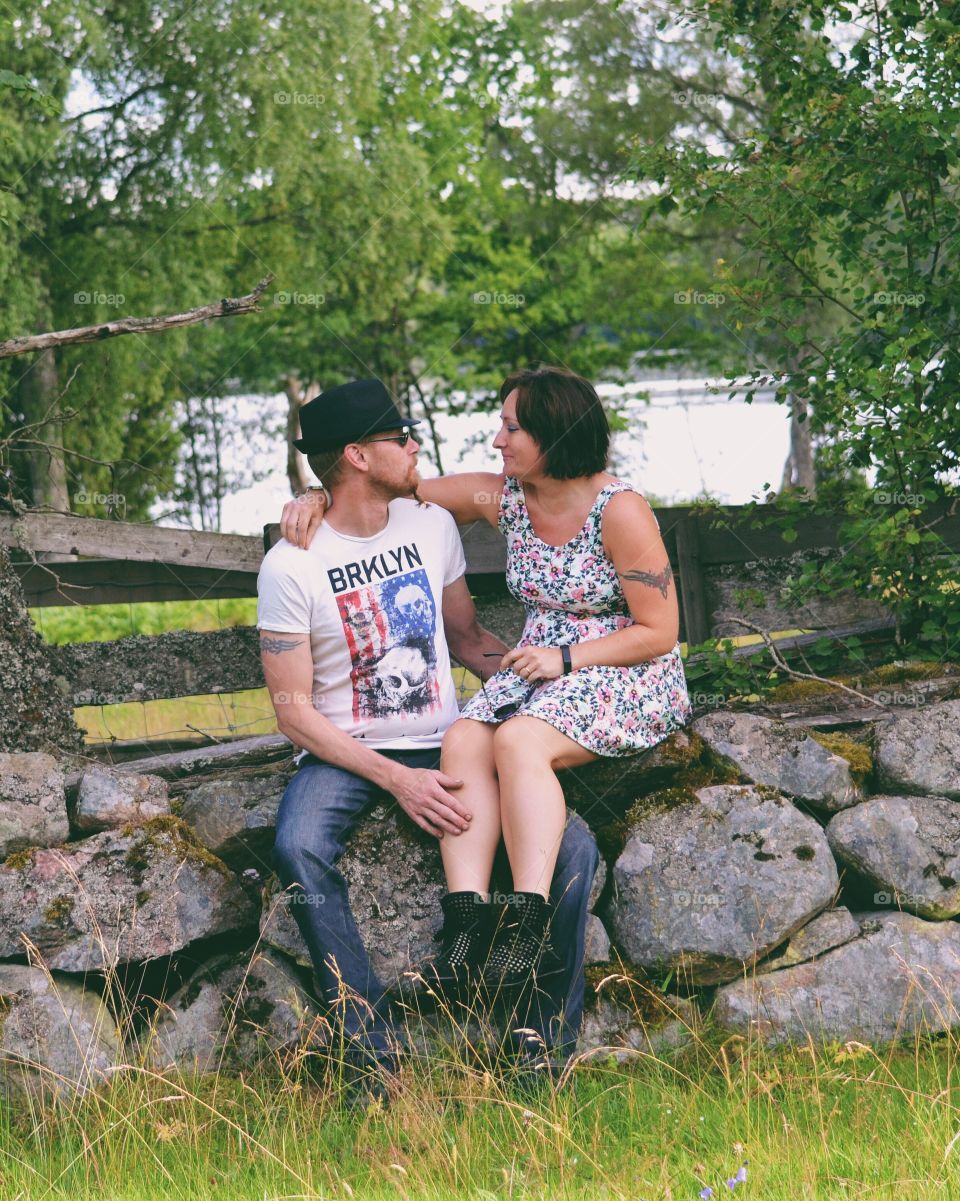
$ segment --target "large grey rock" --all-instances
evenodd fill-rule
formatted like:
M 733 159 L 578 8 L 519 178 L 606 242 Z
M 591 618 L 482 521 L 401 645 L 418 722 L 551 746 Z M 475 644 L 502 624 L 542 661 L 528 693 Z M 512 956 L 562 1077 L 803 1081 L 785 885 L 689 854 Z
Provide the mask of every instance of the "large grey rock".
M 960 800 L 960 700 L 951 700 L 906 711 L 896 711 L 891 719 L 876 725 L 876 763 L 878 774 L 885 787 L 897 792 L 938 794 Z
M 106 1073 L 121 1061 L 121 1045 L 111 1014 L 94 991 L 67 980 L 54 978 L 38 967 L 4 964 L 0 966 L 0 1090 L 8 1094 L 24 1092 L 48 1095 L 83 1091 L 103 1080 Z
M 941 797 L 878 796 L 832 818 L 826 829 L 827 838 L 836 857 L 868 878 L 880 890 L 876 904 L 885 903 L 880 893 L 892 894 L 891 900 L 901 907 L 926 918 L 941 919 L 960 915 L 960 803 Z
M 757 784 L 773 787 L 792 797 L 805 800 L 829 812 L 835 812 L 858 803 L 863 797 L 851 776 L 849 763 L 841 756 L 831 753 L 804 730 L 749 713 L 716 712 L 697 719 L 692 726 L 693 731 L 702 738 L 714 755 L 733 764 L 745 779 Z
M 31 846 L 53 846 L 65 841 L 69 834 L 63 776 L 57 761 L 51 755 L 40 752 L 0 753 L 0 859 L 13 852 Z
M 767 1043 L 801 1042 L 811 1037 L 816 1041 L 858 1041 L 883 1043 L 921 1031 L 940 1031 L 960 1025 L 960 925 L 954 922 L 930 923 L 912 915 L 896 913 L 883 916 L 869 915 L 861 920 L 862 936 L 811 962 L 726 985 L 717 992 L 714 1014 L 722 1028 L 742 1033 L 757 1032 Z
M 614 940 L 632 963 L 649 970 L 676 970 L 683 978 L 700 984 L 730 980 L 780 945 L 830 903 L 839 884 L 836 867 L 820 825 L 777 793 L 749 786 L 721 785 L 698 790 L 695 801 L 639 819 L 614 868 L 614 893 L 610 908 L 610 927 Z
M 167 1001 L 145 1047 L 147 1060 L 156 1068 L 176 1067 L 187 1071 L 216 1072 L 220 1067 L 253 1068 L 264 1059 L 322 1041 L 321 1027 L 314 1015 L 309 996 L 294 969 L 279 955 L 265 947 L 249 955 L 224 955 L 213 959 Z
M 595 914 L 589 913 L 587 919 L 584 944 L 584 962 L 586 966 L 608 962 L 610 958 L 611 946 L 610 939 L 602 922 Z
M 170 815 L 167 782 L 156 776 L 127 773 L 104 767 L 96 766 L 85 771 L 79 784 L 77 805 L 74 817 L 76 827 L 83 832 L 90 833 L 132 825 L 141 825 L 155 818 Z
M 846 907 L 826 909 L 791 937 L 780 955 L 766 960 L 756 966 L 758 972 L 774 971 L 810 960 L 858 936 L 860 932 L 859 924 Z
M 50 968 L 78 972 L 169 955 L 194 940 L 245 927 L 256 922 L 256 911 L 230 870 L 192 839 L 188 829 L 174 818 L 162 818 L 128 833 L 108 831 L 60 848 L 19 852 L 0 868 L 0 958 L 25 955 L 27 939 Z
M 177 800 L 178 815 L 193 829 L 198 839 L 216 855 L 232 865 L 252 865 L 272 871 L 272 852 L 277 812 L 286 784 L 285 778 L 272 769 L 268 774 L 244 777 L 236 775 L 203 782 L 185 791 Z

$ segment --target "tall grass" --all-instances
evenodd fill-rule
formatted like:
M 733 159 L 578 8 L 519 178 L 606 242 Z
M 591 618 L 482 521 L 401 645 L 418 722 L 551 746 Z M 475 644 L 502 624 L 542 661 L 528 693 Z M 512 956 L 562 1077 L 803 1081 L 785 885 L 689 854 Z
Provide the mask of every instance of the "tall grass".
M 356 1115 L 344 1108 L 335 1054 L 273 1053 L 251 1072 L 202 1074 L 150 1068 L 148 1055 L 134 1056 L 94 1090 L 13 1100 L 0 1111 L 0 1196 L 7 1198 L 108 1198 L 112 1201 L 379 1198 L 664 1198 L 696 1198 L 708 1187 L 720 1198 L 742 1164 L 748 1178 L 733 1189 L 739 1198 L 950 1198 L 960 1195 L 960 1120 L 957 1039 L 924 1035 L 881 1051 L 857 1043 L 772 1050 L 738 1037 L 723 1037 L 709 1024 L 690 1030 L 686 1045 L 667 1056 L 636 1054 L 623 1064 L 604 1053 L 579 1056 L 557 1085 L 524 1094 L 466 1036 L 466 1031 L 452 1023 L 431 1053 L 411 1051 L 393 1104 Z M 236 1009 L 225 1017 L 226 1026 L 238 1020 Z

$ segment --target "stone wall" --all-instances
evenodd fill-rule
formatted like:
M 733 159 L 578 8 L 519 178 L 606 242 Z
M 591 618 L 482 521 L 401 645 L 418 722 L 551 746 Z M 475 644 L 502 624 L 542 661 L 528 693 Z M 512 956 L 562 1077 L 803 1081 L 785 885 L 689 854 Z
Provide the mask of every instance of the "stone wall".
M 805 1039 L 882 1041 L 960 1021 L 960 698 L 903 708 L 840 735 L 825 735 L 748 712 L 709 713 L 647 754 L 566 774 L 564 781 L 572 821 L 589 820 L 603 852 L 588 932 L 588 1007 L 581 1048 L 668 1052 L 709 1012 L 725 1031 L 757 1034 L 772 1043 Z M 0 1079 L 7 1088 L 35 1087 L 42 1078 L 80 1087 L 112 1064 L 140 1057 L 159 1066 L 240 1067 L 322 1041 L 329 1029 L 313 1003 L 309 958 L 270 864 L 274 820 L 293 760 L 175 781 L 90 765 L 68 802 L 63 761 L 43 751 L 0 754 L 0 1017 Z M 389 982 L 418 966 L 433 948 L 443 882 L 437 846 L 391 806 L 379 806 L 354 834 L 343 863 L 358 921 L 378 972 Z

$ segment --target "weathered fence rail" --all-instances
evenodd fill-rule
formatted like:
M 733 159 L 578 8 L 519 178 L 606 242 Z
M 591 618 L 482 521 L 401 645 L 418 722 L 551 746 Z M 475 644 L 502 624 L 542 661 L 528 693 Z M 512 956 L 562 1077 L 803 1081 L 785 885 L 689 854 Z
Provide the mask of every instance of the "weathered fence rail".
M 681 611 L 681 639 L 694 644 L 716 636 L 744 634 L 740 616 L 767 630 L 801 629 L 814 632 L 777 640 L 783 651 L 797 651 L 821 637 L 884 639 L 894 622 L 880 605 L 846 594 L 811 597 L 786 607 L 781 604 L 784 585 L 803 561 L 844 554 L 839 520 L 816 516 L 801 524 L 794 542 L 785 542 L 776 528 L 762 524 L 763 510 L 749 516 L 737 507 L 709 511 L 683 506 L 656 510 L 677 585 Z M 12 548 L 29 606 L 255 597 L 256 577 L 264 552 L 279 536 L 278 526 L 266 526 L 263 537 L 220 534 L 51 514 L 29 513 L 19 517 L 0 515 L 0 542 Z M 201 633 L 187 631 L 57 647 L 54 652 L 75 706 L 237 692 L 262 686 L 256 632 L 251 626 Z M 505 589 L 506 546 L 500 534 L 483 522 L 461 526 L 469 582 L 476 595 L 481 621 L 509 642 L 519 635 L 523 612 Z M 946 554 L 960 550 L 960 515 L 931 510 Z M 40 563 L 34 560 L 45 552 L 79 556 L 74 560 Z M 746 656 L 762 652 L 763 646 L 747 646 L 736 653 Z

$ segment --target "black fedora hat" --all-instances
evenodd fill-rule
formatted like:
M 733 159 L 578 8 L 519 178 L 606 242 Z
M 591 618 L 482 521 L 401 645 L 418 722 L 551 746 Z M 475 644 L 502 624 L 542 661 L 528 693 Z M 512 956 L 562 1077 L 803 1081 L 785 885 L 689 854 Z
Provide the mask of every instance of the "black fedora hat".
M 415 426 L 420 423 L 401 414 L 383 383 L 377 379 L 363 379 L 342 384 L 326 391 L 302 407 L 299 414 L 302 437 L 293 441 L 294 447 L 305 454 L 317 453 L 341 447 L 381 431 Z

